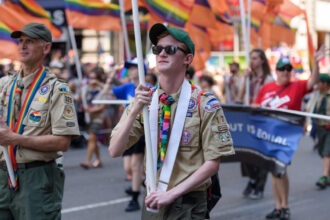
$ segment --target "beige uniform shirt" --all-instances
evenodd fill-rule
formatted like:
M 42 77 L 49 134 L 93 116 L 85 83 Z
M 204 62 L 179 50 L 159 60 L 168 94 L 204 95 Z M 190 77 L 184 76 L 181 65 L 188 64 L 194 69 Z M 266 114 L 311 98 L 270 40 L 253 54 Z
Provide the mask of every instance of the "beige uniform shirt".
M 230 155 L 234 154 L 233 143 L 224 114 L 219 102 L 214 95 L 202 95 L 200 99 L 200 105 L 201 121 L 198 112 L 198 97 L 199 89 L 195 89 L 192 93 L 187 114 L 186 117 L 178 152 L 170 180 L 168 190 L 179 184 L 201 167 L 205 161 L 216 159 L 222 156 Z M 129 135 L 128 148 L 134 144 L 144 132 L 141 116 L 139 115 L 134 123 Z M 171 94 L 175 101 L 171 106 L 171 116 L 170 127 L 173 125 L 175 113 L 179 98 L 180 90 L 176 94 Z M 114 129 L 112 133 L 112 136 L 116 134 L 117 129 L 121 126 L 127 117 L 131 108 L 130 104 L 125 111 L 120 121 Z M 211 184 L 210 179 L 191 191 L 197 191 L 204 190 Z M 164 103 L 159 103 L 159 109 L 162 109 Z M 158 96 L 165 92 L 159 89 Z M 158 171 L 157 180 L 159 177 L 161 168 Z M 169 138 L 171 131 L 171 127 L 168 136 Z
M 322 101 L 322 99 L 326 96 L 327 96 L 326 105 L 326 114 L 324 115 L 330 116 L 330 92 L 326 93 L 328 94 L 320 94 L 317 101 L 315 108 L 316 113 L 321 114 L 323 114 L 323 111 L 322 113 L 318 112 L 319 108 L 320 108 Z M 330 122 L 327 120 L 318 119 L 316 120 L 317 124 L 317 125 L 321 126 L 330 125 Z
M 47 74 L 35 95 L 27 114 L 23 120 L 24 128 L 23 135 L 29 136 L 54 135 L 69 135 L 75 136 L 80 134 L 72 95 L 66 83 L 60 82 L 55 75 L 47 70 Z M 14 114 L 15 122 L 17 121 L 20 109 L 23 104 L 28 91 L 36 73 L 31 74 L 23 78 L 21 76 L 20 71 L 19 73 L 0 79 L 0 113 L 5 121 L 7 121 L 9 97 L 12 86 L 15 78 L 18 74 L 18 82 L 23 88 L 21 97 L 15 95 L 13 104 L 14 108 Z M 60 152 L 44 152 L 33 150 L 19 146 L 16 155 L 17 163 L 23 163 L 35 161 L 50 161 L 55 159 L 60 156 Z M 0 161 L 4 160 L 2 149 L 0 147 Z

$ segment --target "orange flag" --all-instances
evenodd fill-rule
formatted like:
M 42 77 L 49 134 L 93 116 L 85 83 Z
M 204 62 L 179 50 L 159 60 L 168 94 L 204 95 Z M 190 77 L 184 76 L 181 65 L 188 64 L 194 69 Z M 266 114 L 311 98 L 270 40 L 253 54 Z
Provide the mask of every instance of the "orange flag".
M 209 3 L 207 0 L 195 0 L 190 14 L 189 21 L 190 22 L 199 26 L 206 27 L 210 27 L 215 28 L 216 26 L 216 18 L 214 12 L 213 12 Z
M 51 20 L 50 16 L 46 10 L 44 9 L 38 4 L 33 0 L 11 0 L 9 1 L 5 1 L 5 6 L 12 9 L 13 10 L 21 17 L 25 20 L 25 24 L 33 22 L 42 23 L 46 25 L 50 30 L 51 31 L 54 38 L 59 38 L 62 34 L 62 33 L 61 29 L 54 25 Z

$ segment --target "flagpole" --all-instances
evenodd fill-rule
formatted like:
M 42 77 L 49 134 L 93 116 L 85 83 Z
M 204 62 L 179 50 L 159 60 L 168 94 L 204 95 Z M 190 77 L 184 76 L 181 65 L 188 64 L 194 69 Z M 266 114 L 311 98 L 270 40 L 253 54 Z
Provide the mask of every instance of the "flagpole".
M 247 65 L 248 68 L 249 66 L 249 53 L 248 49 L 249 49 L 247 45 L 247 31 L 246 20 L 245 11 L 244 0 L 240 0 L 240 7 L 241 21 L 241 25 L 243 34 L 243 38 L 245 47 L 245 58 Z M 249 92 L 250 94 L 249 87 L 249 83 L 250 85 L 249 79 L 246 80 L 245 91 L 245 99 L 244 104 L 249 105 Z
M 123 0 L 119 0 L 120 8 L 120 15 L 123 32 L 124 38 L 125 49 L 126 55 L 126 60 L 131 60 L 131 56 L 129 44 L 128 38 L 127 25 L 126 27 L 125 11 L 124 13 L 125 6 Z
M 7 169 L 9 176 L 10 179 L 13 187 L 14 189 L 16 186 L 15 177 L 11 161 L 9 155 L 8 151 L 8 147 L 3 147 L 3 152 L 7 168 Z
M 147 183 L 147 190 L 148 194 L 156 190 L 156 177 L 154 176 L 155 172 L 155 164 L 153 164 L 153 157 L 152 152 L 151 139 L 149 123 L 149 116 L 148 107 L 144 105 L 143 111 L 144 131 L 145 135 L 146 149 L 146 165 L 150 172 L 146 173 Z M 137 0 L 132 0 L 133 17 L 134 29 L 136 49 L 137 55 L 139 75 L 139 80 L 141 84 L 145 85 L 145 79 L 143 59 L 142 46 L 140 27 L 139 18 L 139 14 Z M 157 212 L 159 211 L 147 208 L 147 211 L 153 212 Z
M 84 94 L 86 91 L 84 90 L 86 90 L 84 85 L 82 85 L 82 72 L 79 57 L 76 42 L 74 35 L 74 31 L 72 26 L 70 25 L 69 24 L 68 29 L 69 35 L 71 42 L 72 47 L 74 51 L 74 56 L 77 73 L 78 77 L 79 85 L 81 85 L 82 105 L 83 103 L 84 110 L 88 108 L 86 97 Z M 90 122 L 90 118 L 88 112 L 84 111 L 85 121 L 88 124 Z

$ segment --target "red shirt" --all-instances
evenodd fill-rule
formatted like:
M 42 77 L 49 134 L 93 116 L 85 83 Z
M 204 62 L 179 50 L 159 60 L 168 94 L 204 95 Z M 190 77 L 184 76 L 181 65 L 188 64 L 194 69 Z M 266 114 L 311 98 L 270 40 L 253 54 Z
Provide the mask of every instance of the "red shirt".
M 262 107 L 279 108 L 301 111 L 301 106 L 302 100 L 305 94 L 306 94 L 312 91 L 307 89 L 307 80 L 299 80 L 301 81 L 290 82 L 288 85 L 282 86 L 277 85 L 275 81 L 265 84 L 260 90 L 255 101 L 255 104 L 260 104 Z

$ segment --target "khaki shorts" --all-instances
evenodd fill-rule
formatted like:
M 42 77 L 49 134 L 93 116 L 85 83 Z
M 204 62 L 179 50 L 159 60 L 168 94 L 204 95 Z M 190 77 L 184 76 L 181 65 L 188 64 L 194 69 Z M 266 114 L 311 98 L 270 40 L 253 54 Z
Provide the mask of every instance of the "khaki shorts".
M 171 204 L 160 209 L 158 213 L 154 213 L 146 211 L 144 200 L 143 198 L 143 207 L 141 220 L 193 220 L 191 219 L 197 220 L 204 220 L 207 213 L 207 196 L 206 191 L 194 191 L 196 192 L 191 192 L 184 195 L 178 198 Z
M 47 219 L 56 220 L 61 220 L 61 204 L 63 195 L 64 181 L 65 176 L 62 170 L 58 168 L 55 162 L 54 162 L 39 166 L 28 168 L 18 168 L 18 190 L 14 192 L 8 186 L 8 172 L 0 168 L 0 220 L 45 220 Z

